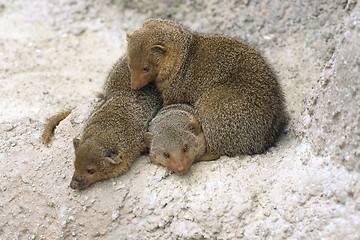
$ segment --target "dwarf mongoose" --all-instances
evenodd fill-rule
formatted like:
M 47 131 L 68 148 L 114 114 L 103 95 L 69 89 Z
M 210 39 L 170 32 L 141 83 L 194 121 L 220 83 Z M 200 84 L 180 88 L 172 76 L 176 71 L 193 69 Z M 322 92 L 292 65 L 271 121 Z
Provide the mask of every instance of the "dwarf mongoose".
M 207 152 L 212 154 L 215 159 L 221 155 L 235 156 L 241 154 L 251 154 L 262 153 L 276 141 L 287 120 L 283 93 L 275 73 L 258 50 L 241 40 L 218 35 L 207 35 L 195 33 L 182 25 L 170 20 L 151 19 L 144 23 L 142 27 L 127 36 L 128 45 L 127 50 L 128 63 L 131 74 L 131 89 L 138 90 L 153 80 L 161 92 L 164 104 L 187 103 L 195 107 L 195 114 L 199 117 L 205 137 Z
M 169 105 L 161 109 L 153 120 L 149 123 L 149 127 L 148 131 L 145 135 L 145 142 L 147 143 L 149 150 L 149 156 L 152 162 L 168 167 L 174 172 L 179 173 L 183 173 L 187 171 L 193 162 L 207 160 L 211 159 L 206 159 L 206 147 L 204 135 L 201 129 L 201 126 L 198 120 L 195 116 L 193 107 L 187 104 L 175 104 L 173 105 Z
M 80 138 L 76 138 L 73 140 L 75 151 L 75 158 L 74 165 L 75 169 L 70 186 L 73 189 L 82 189 L 99 180 L 115 177 L 127 170 L 135 159 L 146 149 L 146 145 L 144 141 L 144 135 L 147 129 L 148 123 L 155 115 L 162 105 L 161 95 L 153 84 L 139 92 L 132 91 L 130 87 L 130 74 L 127 66 L 127 62 L 126 58 L 121 58 L 114 66 L 110 72 L 106 81 L 101 104 L 94 111 L 87 120 Z

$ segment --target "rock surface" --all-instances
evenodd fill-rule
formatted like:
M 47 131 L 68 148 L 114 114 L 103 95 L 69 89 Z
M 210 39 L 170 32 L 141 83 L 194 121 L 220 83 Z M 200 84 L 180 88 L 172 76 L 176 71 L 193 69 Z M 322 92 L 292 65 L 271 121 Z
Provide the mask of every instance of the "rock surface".
M 294 1 L 285 3 L 281 1 L 156 1 L 99 0 L 81 1 L 12 0 L 0 2 L 0 93 L 2 97 L 0 106 L 0 239 L 250 239 L 360 239 L 360 120 L 359 116 L 360 6 L 356 1 Z M 83 191 L 73 191 L 68 187 L 73 171 L 74 154 L 71 140 L 80 133 L 84 123 L 96 103 L 95 93 L 100 90 L 111 66 L 125 51 L 125 34 L 137 28 L 149 17 L 162 17 L 175 19 L 200 32 L 224 34 L 244 39 L 257 46 L 269 60 L 278 73 L 286 95 L 291 121 L 282 139 L 265 154 L 232 158 L 223 157 L 216 161 L 195 163 L 185 175 L 172 174 L 163 167 L 152 164 L 146 155 L 140 157 L 125 175 L 96 183 Z M 54 139 L 48 148 L 39 141 L 46 119 L 62 109 L 77 107 L 56 129 Z
M 323 156 L 327 156 L 336 163 L 343 165 L 349 170 L 355 170 L 360 171 L 360 94 L 358 93 L 360 90 L 360 12 L 356 10 L 352 11 L 347 8 L 348 15 L 344 17 L 343 21 L 337 31 L 336 49 L 334 54 L 330 61 L 326 64 L 310 97 L 306 99 L 306 106 L 303 113 L 304 127 L 304 135 L 312 144 L 314 153 Z

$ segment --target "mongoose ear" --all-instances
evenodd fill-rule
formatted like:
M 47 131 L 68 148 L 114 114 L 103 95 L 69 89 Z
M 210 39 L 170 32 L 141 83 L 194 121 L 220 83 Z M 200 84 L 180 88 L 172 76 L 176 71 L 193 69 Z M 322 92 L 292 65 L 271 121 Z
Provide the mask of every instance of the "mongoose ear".
M 120 163 L 121 161 L 122 163 L 122 159 L 121 157 L 115 149 L 115 151 L 113 150 L 104 150 L 103 153 L 105 160 L 109 161 L 110 163 L 115 165 Z
M 144 135 L 144 140 L 147 147 L 150 148 L 151 142 L 153 137 L 153 133 L 149 132 L 146 132 Z
M 130 34 L 126 34 L 126 41 L 129 41 L 131 37 L 131 35 Z
M 104 158 L 112 164 L 115 165 L 121 163 L 122 161 L 121 157 L 117 154 L 114 154 L 109 157 L 106 157 Z
M 187 129 L 193 132 L 196 136 L 200 134 L 202 131 L 201 127 L 199 123 L 193 119 L 187 126 L 186 129 Z
M 151 47 L 151 51 L 158 53 L 161 53 L 159 54 L 164 55 L 166 51 L 165 47 L 163 45 L 157 44 L 158 45 L 154 45 Z
M 105 157 L 105 159 L 111 163 L 111 164 L 116 165 L 118 164 L 123 160 L 118 156 L 114 157 L 110 158 L 112 157 Z
M 73 144 L 75 151 L 79 145 L 79 139 L 78 138 L 74 138 L 73 140 Z

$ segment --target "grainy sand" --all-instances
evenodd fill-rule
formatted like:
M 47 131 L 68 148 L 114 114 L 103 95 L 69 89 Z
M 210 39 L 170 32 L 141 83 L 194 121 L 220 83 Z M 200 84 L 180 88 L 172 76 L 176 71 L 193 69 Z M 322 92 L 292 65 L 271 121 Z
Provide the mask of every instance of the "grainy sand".
M 320 1 L 315 2 L 249 1 L 159 1 L 155 4 L 148 0 L 134 1 L 66 0 L 0 1 L 0 161 L 1 165 L 0 184 L 0 239 L 268 239 L 360 239 L 360 120 L 359 116 L 360 8 L 356 1 Z M 124 175 L 94 184 L 82 191 L 73 191 L 68 186 L 72 177 L 74 154 L 71 140 L 79 134 L 86 118 L 96 104 L 95 94 L 100 90 L 113 63 L 124 54 L 126 45 L 125 35 L 141 26 L 142 21 L 150 17 L 173 18 L 200 32 L 224 34 L 243 39 L 257 46 L 269 60 L 278 74 L 286 95 L 291 121 L 282 139 L 265 154 L 232 158 L 223 157 L 216 161 L 197 163 L 184 175 L 172 174 L 162 167 L 152 164 L 147 156 L 140 157 Z M 49 147 L 42 146 L 39 139 L 46 120 L 57 112 L 69 107 L 76 107 L 72 114 L 59 125 Z

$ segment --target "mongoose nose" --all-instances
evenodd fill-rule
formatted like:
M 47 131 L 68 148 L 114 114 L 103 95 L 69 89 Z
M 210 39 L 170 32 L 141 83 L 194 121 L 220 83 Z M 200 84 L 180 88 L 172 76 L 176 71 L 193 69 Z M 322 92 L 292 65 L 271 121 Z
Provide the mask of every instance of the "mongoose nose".
M 77 182 L 73 180 L 73 182 L 72 180 L 69 186 L 70 188 L 74 190 L 79 189 L 79 185 L 78 182 Z
M 131 80 L 131 89 L 134 90 L 139 90 L 141 88 L 140 84 L 135 81 L 136 80 Z
M 79 189 L 84 186 L 85 182 L 85 179 L 82 177 L 78 178 L 74 178 L 73 176 L 73 178 L 69 186 L 70 186 L 70 188 L 74 190 Z
M 181 174 L 185 172 L 187 170 L 185 166 L 183 164 L 179 164 L 178 166 L 177 164 L 177 171 L 176 172 Z
M 131 89 L 134 90 L 138 90 L 139 88 L 137 85 L 133 84 L 131 84 Z
M 184 168 L 180 168 L 182 169 L 178 169 L 178 173 L 181 174 L 185 172 L 187 170 Z

